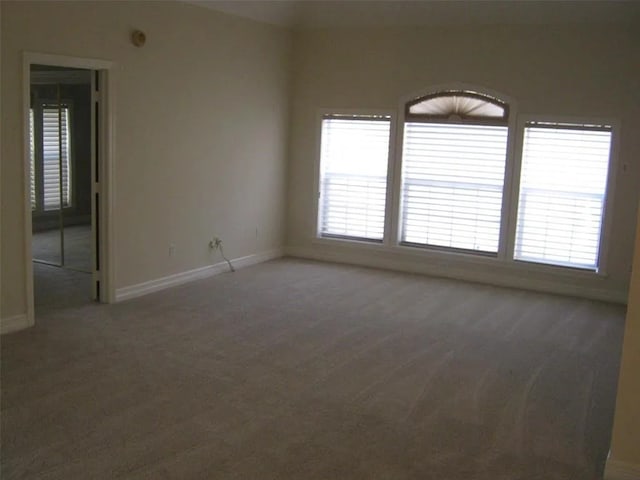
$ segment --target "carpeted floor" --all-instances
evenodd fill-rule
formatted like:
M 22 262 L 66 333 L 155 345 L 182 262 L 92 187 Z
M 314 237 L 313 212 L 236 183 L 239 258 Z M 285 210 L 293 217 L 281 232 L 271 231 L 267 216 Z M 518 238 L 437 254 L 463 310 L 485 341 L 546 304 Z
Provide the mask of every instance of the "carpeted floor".
M 92 277 L 91 273 L 54 266 L 33 261 L 34 295 L 34 302 L 37 315 L 45 315 L 54 309 L 79 307 L 91 302 Z
M 91 242 L 92 238 L 91 225 L 80 225 L 68 226 L 64 228 L 64 265 L 70 268 L 86 272 L 92 272 Z M 58 228 L 39 232 L 34 232 L 32 238 L 32 255 L 34 259 L 58 265 L 62 263 L 60 230 Z
M 588 480 L 600 478 L 608 450 L 625 308 L 603 303 L 369 269 L 284 259 L 203 280 L 115 305 L 89 304 L 43 310 L 34 329 L 2 337 L 2 479 L 307 479 Z

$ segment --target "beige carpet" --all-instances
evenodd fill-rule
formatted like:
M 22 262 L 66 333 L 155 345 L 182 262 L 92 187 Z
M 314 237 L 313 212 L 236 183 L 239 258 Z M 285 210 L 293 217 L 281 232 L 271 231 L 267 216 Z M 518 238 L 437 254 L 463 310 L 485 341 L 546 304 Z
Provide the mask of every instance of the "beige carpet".
M 54 309 L 63 308 L 79 307 L 91 302 L 92 286 L 92 277 L 91 273 L 35 262 L 33 262 L 34 296 L 36 315 L 45 315 Z
M 91 304 L 42 311 L 35 329 L 2 337 L 2 479 L 372 479 L 587 480 L 600 478 L 608 449 L 624 315 L 623 307 L 589 301 L 367 269 L 284 259 L 222 275 L 111 306 Z
M 64 228 L 64 265 L 70 268 L 86 272 L 92 272 L 92 258 L 91 243 L 92 239 L 91 224 L 87 225 L 80 225 L 68 226 Z M 60 229 L 52 229 L 39 232 L 34 232 L 32 238 L 32 257 L 37 260 L 58 265 L 62 264 Z

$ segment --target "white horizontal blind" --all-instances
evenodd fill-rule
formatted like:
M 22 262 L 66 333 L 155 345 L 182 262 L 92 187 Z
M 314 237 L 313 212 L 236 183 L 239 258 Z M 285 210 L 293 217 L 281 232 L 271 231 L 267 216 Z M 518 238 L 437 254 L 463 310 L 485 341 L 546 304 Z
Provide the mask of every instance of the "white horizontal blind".
M 507 126 L 496 126 L 472 124 L 420 123 L 406 122 L 404 132 L 402 190 L 402 214 L 401 243 L 415 245 L 425 245 L 495 254 L 498 250 L 508 130 Z
M 611 128 L 574 125 L 527 124 L 524 133 L 517 227 L 514 259 L 594 270 L 598 270 L 598 259 L 609 163 L 611 140 Z
M 43 134 L 43 143 L 42 147 L 43 161 L 42 169 L 43 175 L 43 202 L 44 210 L 54 210 L 60 208 L 60 189 L 62 185 L 62 197 L 63 207 L 70 206 L 70 159 L 69 108 L 64 105 L 61 109 L 61 124 L 59 129 L 59 113 L 57 105 L 44 105 L 42 110 L 43 120 L 42 130 Z M 60 145 L 62 149 L 62 172 L 60 168 Z
M 320 169 L 320 190 L 318 228 L 320 236 L 346 238 L 375 241 L 382 241 L 384 233 L 385 211 L 390 125 L 390 119 L 386 117 L 345 117 L 329 116 L 322 120 L 322 131 Z
M 30 147 L 30 201 L 32 210 L 36 209 L 37 205 L 36 200 L 36 185 L 35 178 L 36 180 L 35 163 L 35 145 L 34 122 L 34 113 L 33 109 L 30 109 L 29 114 Z

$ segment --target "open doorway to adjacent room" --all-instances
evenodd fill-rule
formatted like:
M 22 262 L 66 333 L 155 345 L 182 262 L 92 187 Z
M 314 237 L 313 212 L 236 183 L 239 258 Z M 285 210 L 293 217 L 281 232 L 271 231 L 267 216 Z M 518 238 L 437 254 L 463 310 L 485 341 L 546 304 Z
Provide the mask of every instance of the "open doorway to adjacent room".
M 97 76 L 94 70 L 31 64 L 30 71 L 29 126 L 30 196 L 32 235 L 31 243 L 34 281 L 34 303 L 36 310 L 82 304 L 98 300 L 99 294 L 96 278 L 99 267 L 98 253 L 100 249 L 96 220 L 99 214 L 99 206 L 96 199 L 96 105 L 94 99 Z

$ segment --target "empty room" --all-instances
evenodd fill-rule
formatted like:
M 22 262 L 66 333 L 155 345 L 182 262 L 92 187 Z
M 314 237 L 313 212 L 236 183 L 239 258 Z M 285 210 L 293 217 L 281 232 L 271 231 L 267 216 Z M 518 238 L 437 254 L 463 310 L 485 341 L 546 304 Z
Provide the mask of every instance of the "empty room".
M 449 479 L 640 480 L 640 93 L 640 1 L 448 1 L 368 0 L 0 1 L 1 218 L 0 259 L 0 477 L 4 479 Z

